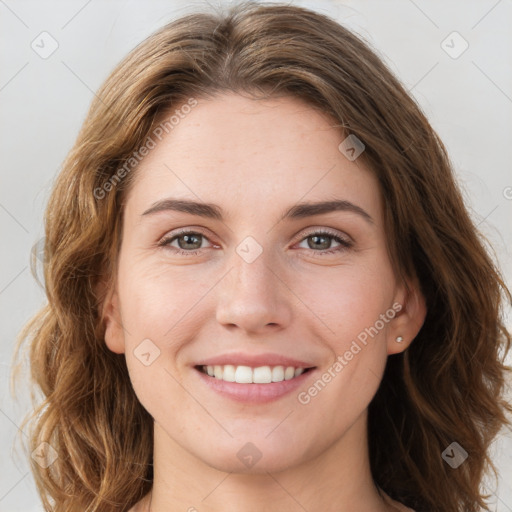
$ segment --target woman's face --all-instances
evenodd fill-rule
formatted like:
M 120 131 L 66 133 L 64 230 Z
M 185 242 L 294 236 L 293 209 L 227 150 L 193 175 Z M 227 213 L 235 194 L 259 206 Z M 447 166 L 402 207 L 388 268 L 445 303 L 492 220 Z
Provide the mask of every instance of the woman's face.
M 117 280 L 106 310 L 106 342 L 112 351 L 125 354 L 132 385 L 141 403 L 156 421 L 156 433 L 169 445 L 223 471 L 275 471 L 309 461 L 342 440 L 352 428 L 363 428 L 366 410 L 380 383 L 388 354 L 404 350 L 421 326 L 423 315 L 419 300 L 396 281 L 387 251 L 378 181 L 350 151 L 346 155 L 338 148 L 345 138 L 329 118 L 296 99 L 251 100 L 231 93 L 209 100 L 198 100 L 141 162 L 126 201 Z M 338 200 L 338 209 L 303 206 Z M 313 368 L 298 376 L 286 367 Z M 198 369 L 210 362 L 212 377 Z

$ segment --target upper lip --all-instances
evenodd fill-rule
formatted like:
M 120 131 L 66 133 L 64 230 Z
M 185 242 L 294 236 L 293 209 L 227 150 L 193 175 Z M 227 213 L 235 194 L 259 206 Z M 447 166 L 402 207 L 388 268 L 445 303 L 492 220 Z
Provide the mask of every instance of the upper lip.
M 202 360 L 194 364 L 197 366 L 210 366 L 221 365 L 248 366 L 254 368 L 264 366 L 291 366 L 297 368 L 311 368 L 315 366 L 307 362 L 292 358 L 283 355 L 271 353 L 266 353 L 254 355 L 241 353 L 229 353 Z

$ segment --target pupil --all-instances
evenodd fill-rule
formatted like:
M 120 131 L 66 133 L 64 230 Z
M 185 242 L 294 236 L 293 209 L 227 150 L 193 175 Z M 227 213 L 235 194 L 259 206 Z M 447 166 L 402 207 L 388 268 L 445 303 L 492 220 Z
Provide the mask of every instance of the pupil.
M 324 235 L 317 236 L 319 235 L 315 235 L 311 237 L 315 243 L 319 242 L 317 241 L 322 239 L 325 241 L 324 244 L 319 244 L 322 245 L 324 246 L 320 247 L 322 249 L 328 249 L 330 244 L 329 237 Z M 319 245 L 316 245 L 313 247 L 311 247 L 311 244 L 310 245 L 311 248 L 319 248 Z
M 195 235 L 182 235 L 182 237 L 180 237 L 179 242 L 180 242 L 181 239 L 185 240 L 185 244 L 191 244 L 193 245 L 194 244 L 193 240 L 192 243 L 190 240 L 195 238 L 197 241 L 199 238 L 199 236 Z M 181 248 L 191 248 L 189 247 L 183 247 L 183 244 L 179 243 L 180 247 Z M 199 247 L 201 244 L 199 240 L 199 242 Z M 193 247 L 196 248 L 200 248 L 198 247 Z

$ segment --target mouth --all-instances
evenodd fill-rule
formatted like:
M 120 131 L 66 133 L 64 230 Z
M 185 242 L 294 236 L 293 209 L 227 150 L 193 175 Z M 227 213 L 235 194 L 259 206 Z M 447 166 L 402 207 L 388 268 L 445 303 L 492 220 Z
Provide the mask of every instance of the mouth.
M 293 358 L 285 354 L 267 352 L 257 354 L 245 352 L 229 352 L 197 361 L 191 367 L 197 377 L 197 383 L 200 389 L 204 389 L 206 393 L 212 392 L 218 396 L 233 401 L 248 404 L 265 404 L 281 399 L 307 385 L 318 371 L 318 367 L 311 364 L 315 357 L 310 354 L 303 359 Z
M 197 365 L 193 367 L 199 379 L 199 386 L 205 385 L 205 389 L 212 391 L 217 395 L 232 401 L 245 404 L 260 405 L 271 403 L 295 392 L 302 386 L 306 386 L 308 380 L 312 379 L 311 375 L 316 374 L 316 367 L 270 366 L 260 366 L 256 367 L 229 365 Z
M 212 379 L 225 382 L 241 384 L 270 384 L 293 380 L 298 378 L 302 375 L 315 369 L 317 367 L 300 367 L 276 365 L 277 366 L 264 366 L 254 367 L 242 365 L 197 365 L 193 368 Z

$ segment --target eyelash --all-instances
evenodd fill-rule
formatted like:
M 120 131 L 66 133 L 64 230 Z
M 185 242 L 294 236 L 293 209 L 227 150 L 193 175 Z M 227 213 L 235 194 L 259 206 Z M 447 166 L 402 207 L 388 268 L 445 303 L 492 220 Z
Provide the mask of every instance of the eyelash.
M 314 253 L 318 253 L 319 258 L 325 255 L 344 251 L 350 249 L 353 245 L 352 241 L 342 238 L 337 234 L 324 229 L 319 230 L 308 233 L 299 240 L 299 243 L 313 236 L 328 236 L 341 245 L 335 248 L 318 251 L 311 249 Z M 176 254 L 186 256 L 196 255 L 200 253 L 202 249 L 189 250 L 185 250 L 170 246 L 170 243 L 182 236 L 187 235 L 198 235 L 208 240 L 208 238 L 203 233 L 189 230 L 184 230 L 163 238 L 158 244 L 158 246 L 170 248 Z

